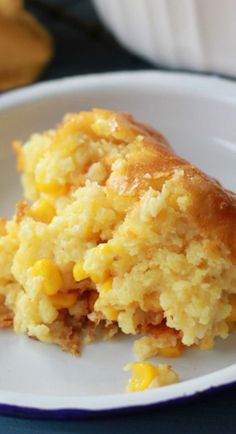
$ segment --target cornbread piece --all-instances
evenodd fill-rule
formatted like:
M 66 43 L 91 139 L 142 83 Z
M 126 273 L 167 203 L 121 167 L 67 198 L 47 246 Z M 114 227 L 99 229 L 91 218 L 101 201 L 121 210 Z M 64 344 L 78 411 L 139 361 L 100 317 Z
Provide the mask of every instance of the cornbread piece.
M 134 345 L 141 359 L 156 355 L 178 358 L 186 347 L 212 348 L 216 336 L 226 338 L 236 322 L 236 233 L 234 229 L 236 220 L 236 197 L 222 188 L 219 184 L 173 152 L 161 134 L 137 122 L 130 115 L 98 110 L 67 115 L 57 129 L 34 135 L 24 144 L 14 143 L 27 201 L 19 202 L 13 221 L 5 223 L 4 232 L 0 240 L 0 292 L 5 296 L 5 305 L 13 311 L 15 332 L 24 332 L 43 341 L 57 343 L 65 350 L 78 353 L 83 342 L 88 342 L 101 336 L 112 337 L 117 331 L 139 336 L 140 340 Z
M 133 362 L 124 367 L 124 371 L 132 371 L 132 375 L 128 382 L 127 387 L 127 391 L 132 392 L 137 392 L 153 388 L 157 388 L 168 385 L 176 383 L 179 381 L 179 377 L 177 373 L 173 370 L 171 366 L 164 364 L 160 364 L 156 366 L 150 363 Z
M 50 37 L 46 30 L 28 13 L 23 10 L 23 1 L 19 0 L 0 0 L 0 91 L 29 83 L 36 79 L 50 59 L 52 55 L 52 42 Z

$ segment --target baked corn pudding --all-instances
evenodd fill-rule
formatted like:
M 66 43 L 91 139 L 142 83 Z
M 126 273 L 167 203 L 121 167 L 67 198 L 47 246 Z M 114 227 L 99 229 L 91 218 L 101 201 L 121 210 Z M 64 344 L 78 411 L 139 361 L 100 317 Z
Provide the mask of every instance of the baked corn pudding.
M 79 353 L 82 345 L 100 337 L 111 338 L 118 332 L 138 336 L 134 348 L 140 360 L 154 356 L 177 357 L 188 347 L 212 348 L 216 337 L 226 338 L 233 328 L 236 321 L 236 234 L 234 229 L 236 221 L 236 197 L 188 162 L 176 155 L 161 134 L 139 123 L 127 114 L 97 109 L 92 111 L 68 114 L 56 129 L 32 135 L 26 143 L 14 142 L 18 167 L 22 172 L 25 199 L 17 204 L 14 219 L 0 221 L 0 326 L 13 326 L 16 333 L 26 333 L 33 338 L 60 345 L 62 349 L 75 354 Z M 170 369 L 165 367 L 161 371 Z

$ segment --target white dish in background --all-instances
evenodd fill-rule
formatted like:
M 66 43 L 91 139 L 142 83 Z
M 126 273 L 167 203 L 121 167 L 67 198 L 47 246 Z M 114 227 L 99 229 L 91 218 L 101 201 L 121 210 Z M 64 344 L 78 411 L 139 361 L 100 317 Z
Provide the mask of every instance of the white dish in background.
M 136 53 L 157 64 L 171 67 L 215 72 L 232 75 L 236 75 L 236 4 L 235 0 L 183 0 L 177 1 L 169 0 L 93 0 L 95 6 L 104 23 L 124 46 Z
M 100 107 L 132 112 L 138 119 L 148 122 L 165 134 L 176 151 L 196 164 L 223 183 L 229 189 L 236 190 L 235 166 L 236 162 L 236 84 L 222 79 L 179 74 L 151 72 L 137 72 L 96 75 L 58 80 L 33 86 L 8 93 L 0 97 L 0 215 L 12 215 L 14 202 L 20 197 L 19 177 L 16 172 L 14 158 L 10 145 L 12 139 L 26 139 L 30 133 L 51 127 L 60 120 L 63 114 L 70 111 Z M 125 386 L 129 375 L 123 372 L 123 366 L 133 360 L 132 345 L 132 338 L 117 339 L 113 341 L 96 343 L 85 348 L 81 357 L 77 358 L 63 352 L 57 347 L 40 343 L 22 336 L 15 336 L 12 331 L 0 331 L 0 412 L 9 413 L 17 411 L 23 414 L 38 415 L 48 411 L 53 417 L 80 416 L 87 412 L 94 411 L 122 410 L 130 407 L 149 406 L 175 399 L 187 397 L 216 386 L 225 385 L 236 380 L 236 335 L 232 335 L 229 339 L 218 341 L 214 351 L 208 352 L 188 350 L 182 358 L 167 360 L 180 374 L 182 382 L 178 384 L 134 394 L 125 393 Z

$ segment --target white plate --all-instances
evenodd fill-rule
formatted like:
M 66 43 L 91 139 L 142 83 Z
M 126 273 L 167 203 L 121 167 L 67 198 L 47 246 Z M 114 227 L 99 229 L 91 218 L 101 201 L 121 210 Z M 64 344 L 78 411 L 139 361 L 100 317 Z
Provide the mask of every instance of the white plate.
M 145 72 L 96 75 L 65 79 L 37 85 L 11 92 L 0 97 L 0 215 L 11 215 L 14 203 L 21 193 L 20 185 L 10 144 L 13 138 L 26 139 L 30 133 L 51 127 L 60 120 L 63 114 L 70 111 L 100 107 L 132 112 L 138 119 L 148 122 L 163 132 L 180 155 L 186 157 L 223 183 L 229 189 L 236 190 L 235 168 L 236 164 L 236 84 L 222 79 L 170 73 Z M 62 352 L 57 347 L 39 343 L 22 336 L 15 336 L 12 331 L 0 331 L 0 410 L 4 413 L 18 410 L 24 414 L 46 414 L 61 417 L 71 415 L 79 416 L 89 412 L 127 409 L 133 407 L 156 405 L 174 399 L 188 397 L 202 391 L 218 386 L 228 384 L 236 380 L 236 336 L 232 335 L 227 341 L 218 341 L 214 351 L 208 352 L 193 350 L 187 351 L 183 358 L 172 360 L 173 367 L 180 373 L 182 382 L 165 388 L 130 394 L 124 392 L 128 375 L 122 371 L 123 366 L 134 358 L 131 348 L 132 338 L 119 339 L 106 343 L 102 342 L 93 344 L 87 347 L 80 358 L 76 358 Z

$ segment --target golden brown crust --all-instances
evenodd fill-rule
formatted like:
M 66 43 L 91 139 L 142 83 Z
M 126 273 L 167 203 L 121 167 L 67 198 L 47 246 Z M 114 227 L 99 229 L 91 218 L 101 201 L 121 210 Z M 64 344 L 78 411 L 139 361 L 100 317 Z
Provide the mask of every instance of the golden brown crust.
M 191 213 L 193 220 L 205 235 L 206 233 L 210 238 L 221 241 L 229 250 L 233 261 L 236 261 L 236 238 L 235 234 L 236 214 L 236 198 L 234 194 L 226 190 L 211 178 L 201 172 L 193 166 L 191 166 L 191 170 L 187 171 L 184 182 L 192 197 Z
M 126 155 L 126 161 L 124 167 L 119 174 L 113 172 L 106 181 L 107 187 L 117 192 L 121 195 L 134 196 L 140 195 L 150 187 L 160 190 L 165 182 L 179 170 L 183 172 L 183 176 L 180 181 L 188 196 L 189 203 L 186 217 L 192 221 L 200 230 L 200 234 L 225 245 L 233 261 L 236 261 L 236 237 L 234 228 L 236 220 L 236 196 L 222 187 L 218 182 L 204 173 L 189 162 L 175 154 L 162 134 L 148 126 L 137 121 L 129 113 L 116 113 L 108 110 L 94 109 L 90 112 L 71 113 L 65 116 L 64 120 L 57 130 L 53 142 L 53 146 L 63 143 L 68 135 L 81 130 L 96 140 L 103 139 L 109 140 L 116 144 L 134 144 L 134 151 Z M 103 162 L 106 167 L 106 159 Z
M 131 115 L 124 113 L 114 113 L 95 109 L 93 113 L 112 119 L 114 127 L 111 136 L 116 139 L 119 137 L 128 142 L 139 135 L 144 137 L 140 148 L 140 152 L 133 154 L 129 161 L 124 174 L 120 178 L 112 181 L 111 187 L 122 191 L 122 193 L 133 194 L 146 189 L 147 183 L 154 188 L 159 188 L 176 170 L 181 169 L 184 171 L 183 184 L 184 188 L 188 191 L 191 199 L 191 204 L 188 212 L 193 221 L 199 228 L 202 234 L 208 236 L 212 239 L 222 242 L 229 250 L 232 260 L 236 261 L 236 233 L 235 229 L 236 221 L 236 196 L 222 187 L 219 183 L 182 158 L 177 156 L 160 133 L 147 126 L 136 121 Z M 147 173 L 149 178 L 144 178 Z

